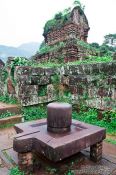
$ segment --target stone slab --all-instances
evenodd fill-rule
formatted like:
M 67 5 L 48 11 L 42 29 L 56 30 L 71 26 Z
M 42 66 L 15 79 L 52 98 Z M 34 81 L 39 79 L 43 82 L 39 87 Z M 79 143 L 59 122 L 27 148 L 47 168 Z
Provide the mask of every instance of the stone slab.
M 13 127 L 11 128 L 6 128 L 0 129 L 0 151 L 5 150 L 3 149 L 7 149 L 11 147 L 12 147 L 13 143 L 13 138 L 15 134 L 16 136 L 16 133 Z
M 33 175 L 48 175 L 50 174 L 49 170 L 53 171 L 52 170 L 54 169 L 57 170 L 57 169 L 59 170 L 59 174 L 57 175 L 65 174 L 69 169 L 73 170 L 79 174 L 78 171 L 83 170 L 83 172 L 86 170 L 90 172 L 94 171 L 94 169 L 95 166 L 98 170 L 101 169 L 101 174 L 104 175 L 115 175 L 116 173 L 116 145 L 114 145 L 107 143 L 104 142 L 103 145 L 103 156 L 102 160 L 98 163 L 95 163 L 90 160 L 89 157 L 90 156 L 89 149 L 87 151 L 85 150 L 82 151 L 82 153 L 79 153 L 74 156 L 60 162 L 55 163 L 55 164 L 52 163 L 46 164 L 44 160 L 43 163 L 40 169 L 39 170 L 37 169 Z M 17 165 L 18 162 L 17 161 L 17 153 L 11 148 L 12 146 L 12 144 L 10 144 L 13 138 L 16 134 L 13 128 L 6 128 L 8 129 L 4 129 L 0 130 L 0 147 L 0 149 L 2 145 L 2 149 L 6 149 L 6 152 L 8 156 L 7 155 L 6 160 L 9 155 Z M 7 167 L 10 167 L 7 162 L 4 163 L 8 165 L 4 168 L 0 167 L 0 175 L 8 175 L 8 171 Z M 32 122 L 28 122 L 28 124 L 34 124 L 36 127 L 36 121 Z M 5 135 L 9 135 L 6 137 L 4 137 L 4 143 L 3 141 L 3 137 L 1 139 L 1 136 L 3 136 Z M 22 129 L 25 125 L 25 128 L 27 124 L 23 124 L 22 127 Z M 56 173 L 51 173 L 54 175 L 57 173 L 55 172 Z M 4 145 L 5 141 L 7 143 Z M 99 173 L 97 173 L 97 175 L 99 175 Z M 95 173 L 93 172 L 94 175 L 95 175 Z M 7 148 L 6 146 L 7 144 Z M 110 157 L 109 155 L 110 153 Z M 41 161 L 42 163 L 42 160 Z
M 33 150 L 53 161 L 55 162 L 63 160 L 63 159 L 73 155 L 84 149 L 101 141 L 106 138 L 106 129 L 102 128 L 84 123 L 76 120 L 72 120 L 71 130 L 67 133 L 59 134 L 52 133 L 47 131 L 47 128 L 46 119 L 42 119 L 35 122 L 36 123 L 32 122 L 22 124 L 18 124 L 14 126 L 18 134 L 14 139 L 14 141 L 13 146 L 15 151 L 20 153 L 32 151 Z
M 8 111 L 12 113 L 19 114 L 21 113 L 21 107 L 17 105 L 12 104 L 8 104 L 0 102 L 0 114 L 4 113 Z
M 22 115 L 14 115 L 16 116 L 11 116 L 6 118 L 0 119 L 0 124 L 1 126 L 7 124 L 13 124 L 20 123 L 22 120 Z
M 0 175 L 8 175 L 9 174 L 9 170 L 5 167 L 4 168 L 0 168 Z

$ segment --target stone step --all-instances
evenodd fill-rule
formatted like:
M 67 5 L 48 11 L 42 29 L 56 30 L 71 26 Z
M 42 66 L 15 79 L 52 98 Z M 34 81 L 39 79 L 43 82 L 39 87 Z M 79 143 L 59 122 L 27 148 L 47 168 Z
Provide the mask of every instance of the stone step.
M 0 126 L 4 125 L 13 124 L 19 123 L 22 122 L 22 115 L 14 115 L 16 116 L 11 116 L 6 118 L 0 119 Z
M 21 106 L 12 104 L 7 104 L 0 102 L 0 114 L 7 113 L 5 112 L 10 112 L 16 114 L 20 114 L 21 112 Z

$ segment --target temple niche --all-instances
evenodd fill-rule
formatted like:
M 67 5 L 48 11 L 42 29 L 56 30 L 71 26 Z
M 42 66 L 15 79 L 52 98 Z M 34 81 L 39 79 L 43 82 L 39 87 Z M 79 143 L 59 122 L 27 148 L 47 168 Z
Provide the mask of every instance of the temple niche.
M 84 12 L 81 8 L 82 7 L 76 6 L 78 7 L 74 7 L 72 11 L 68 12 L 64 15 L 61 13 L 55 15 L 54 19 L 50 20 L 45 24 L 43 36 L 44 36 L 44 41 L 43 45 L 40 49 L 39 52 L 32 58 L 38 62 L 51 61 L 60 63 L 61 62 L 69 62 L 74 61 L 81 60 L 85 59 L 88 55 L 96 55 L 93 50 L 89 50 L 90 54 L 83 45 L 85 46 L 87 43 L 88 32 L 90 28 L 88 22 L 87 18 Z

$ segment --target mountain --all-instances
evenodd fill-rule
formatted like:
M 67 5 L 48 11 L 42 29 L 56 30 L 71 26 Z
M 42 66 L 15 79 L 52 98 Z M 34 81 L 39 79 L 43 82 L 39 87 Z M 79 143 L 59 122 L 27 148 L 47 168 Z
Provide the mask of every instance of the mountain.
M 36 53 L 38 49 L 40 44 L 37 42 L 31 42 L 29 43 L 25 43 L 19 46 L 18 49 L 25 50 L 25 51 L 30 53 L 31 54 L 35 54 Z
M 23 44 L 18 47 L 13 47 L 2 45 L 0 45 L 0 59 L 4 61 L 5 63 L 7 59 L 7 57 L 14 56 L 26 57 L 28 58 L 35 54 L 38 49 L 40 44 L 35 42 L 30 42 L 32 43 L 27 43 Z

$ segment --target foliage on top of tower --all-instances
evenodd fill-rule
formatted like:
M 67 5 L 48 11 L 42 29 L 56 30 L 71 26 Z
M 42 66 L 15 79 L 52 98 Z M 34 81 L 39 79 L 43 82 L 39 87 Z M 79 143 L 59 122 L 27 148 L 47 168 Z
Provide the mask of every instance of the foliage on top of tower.
M 71 22 L 72 21 L 71 18 L 72 13 L 73 9 L 77 9 L 79 11 L 80 15 L 84 15 L 84 10 L 85 6 L 81 4 L 82 3 L 78 0 L 75 0 L 73 4 L 73 8 L 70 7 L 63 10 L 65 11 L 61 12 L 58 12 L 58 13 L 54 15 L 54 18 L 46 22 L 45 26 L 44 27 L 44 32 L 43 34 L 44 36 L 51 31 L 53 31 L 55 29 L 59 29 L 66 24 Z

